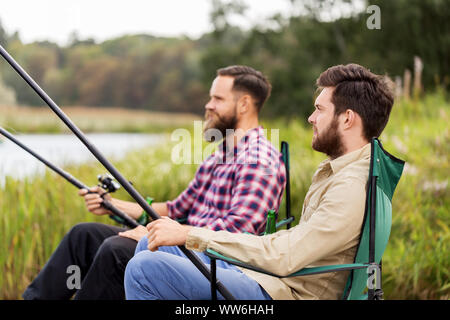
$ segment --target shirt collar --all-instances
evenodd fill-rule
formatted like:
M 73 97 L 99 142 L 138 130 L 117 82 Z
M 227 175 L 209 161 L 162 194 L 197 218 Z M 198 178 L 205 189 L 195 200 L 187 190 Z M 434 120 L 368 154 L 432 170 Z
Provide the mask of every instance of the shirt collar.
M 247 131 L 237 144 L 238 145 L 233 147 L 234 155 L 236 155 L 250 145 L 256 140 L 264 136 L 264 130 L 262 126 L 259 126 L 248 130 Z M 219 157 L 224 157 L 226 153 L 231 153 L 232 151 L 233 150 L 228 150 L 228 148 L 226 144 L 226 138 L 224 138 L 222 142 L 218 145 L 216 156 Z
M 237 146 L 238 152 L 243 149 L 255 140 L 259 139 L 260 138 L 264 135 L 263 127 L 262 126 L 258 126 L 247 131 L 243 137 L 239 141 Z
M 369 157 L 370 157 L 371 149 L 370 145 L 372 144 L 368 143 L 361 148 L 351 152 L 343 155 L 333 160 L 328 159 L 329 163 L 334 174 L 338 173 L 340 170 L 349 164 L 355 161 Z

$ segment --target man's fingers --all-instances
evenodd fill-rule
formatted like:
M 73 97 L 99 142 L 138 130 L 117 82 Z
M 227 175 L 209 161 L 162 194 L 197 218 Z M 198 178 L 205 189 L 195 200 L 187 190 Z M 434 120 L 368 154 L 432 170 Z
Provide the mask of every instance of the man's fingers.
M 92 209 L 99 208 L 103 205 L 102 204 L 101 202 L 86 202 L 86 206 L 88 209 Z
M 89 190 L 85 189 L 81 189 L 78 191 L 78 195 L 83 196 L 86 198 L 90 198 L 89 199 L 98 197 L 104 193 L 105 193 L 105 190 L 97 186 L 93 186 L 95 187 L 91 187 Z
M 103 200 L 88 200 L 90 201 L 85 201 L 86 208 L 87 207 L 95 206 L 97 207 L 101 206 L 103 202 Z
M 173 222 L 173 220 L 169 218 L 164 218 L 153 221 L 147 225 L 148 235 L 147 234 L 148 240 L 148 249 L 152 251 L 156 251 L 160 246 L 164 246 L 167 242 L 165 238 L 167 229 Z
M 88 192 L 88 190 L 86 189 L 79 189 L 78 194 L 79 196 L 83 196 L 87 194 Z
M 95 198 L 93 199 L 85 199 L 85 201 L 87 205 L 94 204 L 99 204 L 105 201 L 101 198 Z
M 148 246 L 147 246 L 150 251 L 156 251 L 159 247 L 159 240 L 155 234 L 150 235 L 149 233 L 148 235 Z
M 98 186 L 94 186 L 90 188 L 90 191 L 93 192 L 97 193 L 103 190 L 103 189 Z
M 101 197 L 97 194 L 94 194 L 90 193 L 88 194 L 87 194 L 83 197 L 87 200 L 93 199 L 97 199 Z
M 156 219 L 158 220 L 155 220 L 149 223 L 149 225 L 148 223 L 146 227 L 148 231 L 150 231 L 156 227 L 154 226 L 157 226 L 161 221 L 161 219 Z
M 100 208 L 101 208 L 101 205 L 97 203 L 93 203 L 95 204 L 91 204 L 87 205 L 87 209 L 90 211 Z
M 101 207 L 98 208 L 90 210 L 89 211 L 95 215 L 104 215 L 109 213 L 109 211 Z
M 152 227 L 147 227 L 148 233 L 148 237 L 149 239 L 154 236 L 155 231 L 153 227 L 151 226 Z
M 147 230 L 146 228 L 142 226 L 141 226 L 136 227 L 136 228 L 122 232 L 119 232 L 119 236 L 125 237 L 138 241 L 144 236 L 147 234 Z
M 126 230 L 128 231 L 120 232 L 118 234 L 119 236 L 128 238 L 132 239 L 136 239 L 135 238 L 134 234 L 132 230 Z
M 155 240 L 151 241 L 149 239 L 148 244 L 148 249 L 153 252 L 158 250 L 159 246 L 157 242 Z
M 102 199 L 100 195 L 96 193 L 90 193 L 88 194 L 87 194 L 83 197 L 87 200 L 94 199 Z
M 164 229 L 164 221 L 161 219 L 159 219 L 152 222 L 147 225 L 147 229 L 149 233 L 149 236 L 151 236 L 155 235 L 158 230 L 163 229 Z
M 94 193 L 101 196 L 102 195 L 106 193 L 106 191 L 100 187 L 99 186 L 95 186 L 91 188 L 90 187 L 90 192 L 93 193 Z
M 148 233 L 147 235 L 148 241 L 149 242 L 156 240 L 155 239 L 155 235 L 153 234 Z

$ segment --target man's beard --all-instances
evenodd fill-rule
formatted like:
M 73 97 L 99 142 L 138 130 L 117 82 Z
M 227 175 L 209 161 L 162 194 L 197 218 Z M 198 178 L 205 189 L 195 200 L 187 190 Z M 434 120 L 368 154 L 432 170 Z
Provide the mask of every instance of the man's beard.
M 312 148 L 317 151 L 322 152 L 329 156 L 331 159 L 335 159 L 342 155 L 344 150 L 341 134 L 338 131 L 338 118 L 334 117 L 332 121 L 327 128 L 321 135 L 317 132 L 315 139 L 313 138 L 312 144 Z
M 212 111 L 206 111 L 205 115 L 206 121 L 203 130 L 205 140 L 211 142 L 218 140 L 218 138 L 223 138 L 227 135 L 227 130 L 235 130 L 237 123 L 236 107 L 234 108 L 232 114 L 228 116 L 220 116 L 216 113 Z M 209 116 L 214 116 L 209 120 Z M 222 135 L 219 137 L 218 131 Z

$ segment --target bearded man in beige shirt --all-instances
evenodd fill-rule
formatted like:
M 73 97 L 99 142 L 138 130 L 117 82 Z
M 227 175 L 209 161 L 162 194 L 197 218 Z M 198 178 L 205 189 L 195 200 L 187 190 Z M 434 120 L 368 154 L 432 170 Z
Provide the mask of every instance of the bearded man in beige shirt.
M 188 249 L 199 251 L 198 256 L 207 263 L 209 259 L 201 252 L 211 249 L 224 255 L 282 276 L 286 276 L 305 267 L 353 263 L 364 217 L 366 186 L 369 170 L 371 138 L 379 136 L 387 124 L 393 103 L 393 95 L 387 77 L 377 75 L 357 64 L 333 66 L 322 73 L 316 81 L 320 92 L 315 102 L 315 110 L 308 119 L 313 128 L 312 149 L 327 154 L 328 158 L 320 164 L 312 179 L 312 183 L 304 201 L 300 223 L 293 228 L 264 236 L 240 234 L 182 225 L 168 218 L 159 219 L 148 225 L 148 251 L 137 253 L 127 266 L 125 276 L 126 299 L 207 299 L 211 297 L 209 282 L 185 257 L 178 256 L 174 261 L 170 254 L 157 252 L 160 246 L 186 245 Z M 222 263 L 217 265 L 217 277 L 237 299 L 340 299 L 349 271 L 288 278 L 279 278 Z M 182 274 L 185 280 L 181 281 L 178 275 Z

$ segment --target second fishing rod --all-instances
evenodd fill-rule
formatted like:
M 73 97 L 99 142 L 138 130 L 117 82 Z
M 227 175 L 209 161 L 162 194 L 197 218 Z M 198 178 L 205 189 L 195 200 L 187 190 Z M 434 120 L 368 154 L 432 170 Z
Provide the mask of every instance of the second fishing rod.
M 0 127 L 0 134 L 7 138 L 9 140 L 40 161 L 44 164 L 49 168 L 58 174 L 79 189 L 84 189 L 89 190 L 90 188 L 77 179 L 67 172 L 52 163 L 38 154 L 20 141 L 4 128 Z M 120 210 L 113 205 L 108 201 L 104 199 L 101 205 L 106 209 L 110 210 L 114 216 L 118 217 L 121 223 L 131 228 L 136 228 L 139 224 L 125 213 Z M 113 192 L 118 189 L 113 185 L 111 180 L 107 177 L 101 176 L 100 175 L 99 180 L 105 190 L 105 187 L 108 192 Z
M 9 54 L 0 44 L 0 54 L 22 78 L 42 99 L 63 122 L 80 140 L 91 152 L 97 159 L 109 172 L 141 207 L 145 210 L 152 220 L 160 219 L 159 214 L 151 207 L 140 193 L 122 175 L 85 136 L 84 134 L 59 107 L 33 79 L 28 74 Z M 186 256 L 208 280 L 216 282 L 217 289 L 226 300 L 236 300 L 229 290 L 218 280 L 213 278 L 209 269 L 201 259 L 183 245 L 180 245 L 179 248 Z

